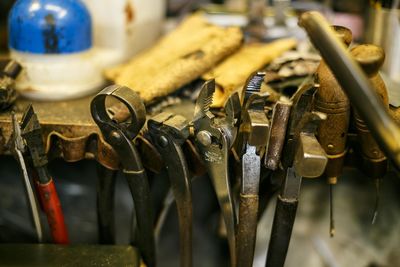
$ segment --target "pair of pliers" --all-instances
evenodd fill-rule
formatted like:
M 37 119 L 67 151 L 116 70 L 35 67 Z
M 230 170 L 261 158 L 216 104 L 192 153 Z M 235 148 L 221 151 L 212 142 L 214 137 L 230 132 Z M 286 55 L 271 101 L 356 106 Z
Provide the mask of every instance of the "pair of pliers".
M 153 214 L 150 196 L 149 182 L 139 154 L 135 146 L 134 141 L 144 124 L 146 119 L 146 114 L 145 107 L 139 95 L 129 88 L 122 86 L 114 85 L 106 88 L 94 97 L 91 103 L 91 113 L 94 120 L 100 129 L 104 138 L 113 148 L 116 152 L 122 165 L 124 175 L 128 183 L 131 192 L 135 207 L 137 228 L 136 230 L 138 246 L 145 264 L 149 267 L 156 266 L 155 243 L 153 227 Z M 129 121 L 123 122 L 118 122 L 110 117 L 106 102 L 107 97 L 114 98 L 123 104 L 129 110 L 130 116 Z
M 182 146 L 189 137 L 189 122 L 182 116 L 164 112 L 159 114 L 148 121 L 148 130 L 151 136 L 153 142 L 159 152 L 162 156 L 169 178 L 177 207 L 178 213 L 180 240 L 180 266 L 184 267 L 188 267 L 192 266 L 192 226 L 193 214 L 191 184 L 191 180 L 187 161 L 186 161 Z
M 15 146 L 14 150 L 22 168 L 29 197 L 39 241 L 41 241 L 42 237 L 40 221 L 36 213 L 35 202 L 31 195 L 31 190 L 28 175 L 28 171 L 23 156 L 23 152 L 27 155 L 30 172 L 33 177 L 35 183 L 35 187 L 38 194 L 41 207 L 46 214 L 53 241 L 58 244 L 65 244 L 69 243 L 68 234 L 60 202 L 54 181 L 47 169 L 48 161 L 43 142 L 41 127 L 36 114 L 33 109 L 32 105 L 29 105 L 23 116 L 21 124 L 19 126 L 14 113 L 12 117 L 14 132 L 13 137 Z
M 250 76 L 242 92 L 242 107 L 237 149 L 241 154 L 242 171 L 241 176 L 241 185 L 239 201 L 239 218 L 236 237 L 237 247 L 237 267 L 251 267 L 253 263 L 255 245 L 257 229 L 259 201 L 259 189 L 261 169 L 261 162 L 260 151 L 267 145 L 269 133 L 270 123 L 264 110 L 265 102 L 270 94 L 260 92 L 261 86 L 264 79 L 265 73 L 261 72 L 256 72 Z
M 215 90 L 215 80 L 209 80 L 203 85 L 196 103 L 193 122 L 195 141 L 207 169 L 216 193 L 226 228 L 232 266 L 236 265 L 236 249 L 235 230 L 237 220 L 228 171 L 228 162 L 229 152 L 233 144 L 236 137 L 237 131 L 236 127 L 238 110 L 240 110 L 240 103 L 238 93 L 233 94 L 228 100 L 225 106 L 225 117 L 221 118 L 217 118 L 210 110 Z

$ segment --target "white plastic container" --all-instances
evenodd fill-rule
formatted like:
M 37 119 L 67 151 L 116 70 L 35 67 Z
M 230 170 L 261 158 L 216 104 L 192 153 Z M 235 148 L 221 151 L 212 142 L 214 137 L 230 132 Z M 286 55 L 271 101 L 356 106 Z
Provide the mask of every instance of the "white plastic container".
M 99 54 L 99 59 L 104 66 L 111 66 L 116 64 L 125 62 L 138 52 L 152 45 L 160 35 L 162 29 L 162 25 L 166 12 L 166 0 L 83 0 L 91 14 L 93 24 L 94 36 L 94 46 Z

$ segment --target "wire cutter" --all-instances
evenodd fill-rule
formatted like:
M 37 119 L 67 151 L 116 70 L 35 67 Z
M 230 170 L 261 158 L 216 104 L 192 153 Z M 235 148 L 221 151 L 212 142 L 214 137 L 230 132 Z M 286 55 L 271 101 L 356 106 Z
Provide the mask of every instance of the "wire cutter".
M 60 202 L 54 181 L 49 172 L 47 167 L 48 161 L 42 137 L 42 130 L 36 114 L 33 108 L 30 104 L 23 116 L 21 124 L 21 134 L 26 143 L 27 147 L 29 150 L 30 160 L 32 167 L 32 175 L 36 184 L 35 187 L 38 193 L 41 206 L 47 217 L 48 223 L 50 228 L 53 241 L 58 244 L 69 244 L 68 232 L 65 224 L 64 217 Z
M 114 149 L 118 155 L 123 168 L 123 172 L 128 183 L 135 206 L 138 244 L 144 263 L 149 267 L 153 267 L 156 265 L 155 254 L 155 243 L 153 227 L 153 214 L 151 202 L 149 184 L 145 170 L 138 152 L 133 141 L 140 131 L 144 124 L 146 119 L 146 114 L 145 107 L 138 94 L 128 87 L 113 85 L 106 88 L 94 97 L 91 103 L 91 113 L 94 120 L 100 129 L 104 138 Z M 112 97 L 126 106 L 130 114 L 128 121 L 119 123 L 110 118 L 106 103 L 107 97 Z

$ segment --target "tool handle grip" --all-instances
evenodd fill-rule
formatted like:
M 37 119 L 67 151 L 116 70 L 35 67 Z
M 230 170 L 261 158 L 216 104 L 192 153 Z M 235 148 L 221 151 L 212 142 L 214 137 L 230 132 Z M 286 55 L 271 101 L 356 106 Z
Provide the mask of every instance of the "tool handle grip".
M 298 201 L 286 200 L 278 196 L 274 219 L 272 229 L 271 237 L 268 250 L 266 265 L 266 267 L 283 267 L 284 265 L 288 249 L 292 233 L 292 231 L 297 211 Z
M 237 230 L 237 267 L 249 267 L 253 266 L 253 262 L 255 245 L 257 229 L 258 211 L 259 199 L 258 195 L 248 195 L 240 194 L 239 215 L 239 222 Z
M 59 244 L 68 244 L 69 240 L 66 226 L 64 220 L 64 216 L 62 211 L 60 201 L 52 178 L 48 183 L 44 184 L 37 183 L 36 187 L 38 191 L 39 198 L 42 208 L 46 215 L 49 225 L 54 243 Z

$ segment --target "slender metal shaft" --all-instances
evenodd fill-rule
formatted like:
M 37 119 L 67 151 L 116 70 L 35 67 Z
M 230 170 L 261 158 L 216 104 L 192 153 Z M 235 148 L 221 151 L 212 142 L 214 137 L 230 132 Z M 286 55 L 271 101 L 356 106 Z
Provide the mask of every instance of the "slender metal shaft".
M 18 159 L 19 164 L 20 164 L 24 180 L 24 183 L 27 194 L 31 212 L 36 232 L 38 242 L 41 243 L 43 242 L 43 236 L 42 227 L 39 214 L 39 210 L 37 204 L 32 188 L 27 171 L 27 168 L 22 154 L 18 149 L 16 152 Z
M 329 234 L 330 232 L 330 237 L 333 237 L 335 234 L 335 229 L 334 212 L 334 199 L 333 194 L 334 186 L 335 185 L 331 184 L 329 186 L 329 196 L 330 214 L 330 229 Z
M 391 158 L 398 168 L 400 165 L 400 129 L 383 106 L 371 83 L 358 64 L 354 61 L 349 53 L 335 35 L 325 18 L 318 12 L 313 11 L 304 13 L 300 18 L 299 23 L 307 32 L 311 40 L 322 56 L 332 71 L 354 106 L 371 131 L 375 139 L 384 151 L 387 156 Z
M 378 214 L 379 209 L 380 195 L 380 189 L 381 179 L 377 178 L 379 179 L 374 179 L 375 185 L 376 195 L 374 211 L 372 219 L 371 224 L 374 224 L 376 221 Z

